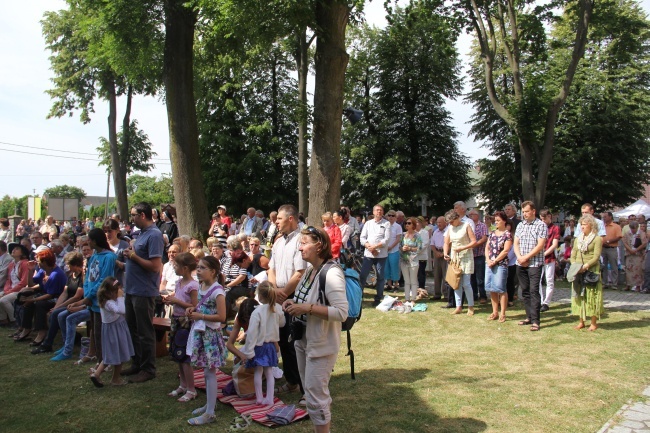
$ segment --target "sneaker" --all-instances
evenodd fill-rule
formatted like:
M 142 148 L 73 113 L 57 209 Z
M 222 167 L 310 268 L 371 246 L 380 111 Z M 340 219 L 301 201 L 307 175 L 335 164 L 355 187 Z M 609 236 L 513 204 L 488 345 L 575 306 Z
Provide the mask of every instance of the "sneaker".
M 73 357 L 70 355 L 65 355 L 64 352 L 62 352 L 57 355 L 51 358 L 50 357 L 50 361 L 61 361 L 70 359 Z
M 140 371 L 139 373 L 129 378 L 129 383 L 142 383 L 153 379 L 157 376 L 156 375 L 152 373 L 144 371 Z
M 64 346 L 60 348 L 53 353 L 54 355 L 58 355 L 58 354 L 62 353 L 65 347 L 66 346 Z
M 541 309 L 540 307 L 540 312 L 545 312 L 549 310 L 551 308 L 546 304 L 542 304 Z

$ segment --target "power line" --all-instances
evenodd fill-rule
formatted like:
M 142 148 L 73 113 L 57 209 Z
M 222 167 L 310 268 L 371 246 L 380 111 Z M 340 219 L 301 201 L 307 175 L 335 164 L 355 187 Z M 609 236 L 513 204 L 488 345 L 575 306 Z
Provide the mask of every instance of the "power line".
M 101 160 L 95 159 L 83 158 L 71 156 L 58 155 L 42 154 L 35 153 L 31 152 L 27 152 L 15 150 L 7 149 L 0 148 L 0 151 L 16 153 L 38 156 L 50 157 L 79 160 L 91 161 L 95 162 L 99 164 Z M 171 162 L 156 162 L 153 164 L 167 165 L 171 165 Z
M 97 156 L 97 153 L 92 153 L 73 151 L 62 150 L 50 148 L 46 148 L 33 146 L 22 145 L 14 143 L 4 142 L 0 141 L 0 144 L 17 147 L 41 150 L 51 151 L 65 153 L 85 155 L 93 156 Z M 161 158 L 150 158 L 153 160 L 165 161 L 169 161 L 169 159 Z

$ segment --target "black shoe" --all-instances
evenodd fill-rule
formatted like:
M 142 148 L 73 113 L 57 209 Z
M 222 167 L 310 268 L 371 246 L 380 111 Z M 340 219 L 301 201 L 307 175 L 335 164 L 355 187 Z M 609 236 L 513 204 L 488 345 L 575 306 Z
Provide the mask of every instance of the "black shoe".
M 40 347 L 44 340 L 38 341 L 34 340 L 28 345 L 31 347 Z
M 35 355 L 43 353 L 47 353 L 52 352 L 52 347 L 41 344 L 41 345 L 35 348 L 31 351 L 31 354 Z
M 441 296 L 433 296 L 431 299 L 435 301 L 440 300 L 441 300 Z
M 140 369 L 134 366 L 132 366 L 120 372 L 121 377 L 122 376 L 127 376 L 134 375 L 140 372 Z
M 382 302 L 378 300 L 374 300 L 372 303 L 372 307 L 376 307 Z
M 455 306 L 453 305 L 447 304 L 440 307 L 440 308 L 444 309 L 455 308 Z
M 546 304 L 542 304 L 541 309 L 540 307 L 540 312 L 545 312 L 549 310 L 550 309 L 548 305 Z

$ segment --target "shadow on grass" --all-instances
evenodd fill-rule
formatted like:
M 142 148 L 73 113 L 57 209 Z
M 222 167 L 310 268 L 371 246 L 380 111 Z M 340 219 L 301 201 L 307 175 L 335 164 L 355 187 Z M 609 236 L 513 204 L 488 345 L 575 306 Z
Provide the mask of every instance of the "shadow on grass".
M 431 399 L 435 400 L 435 391 L 416 383 L 427 378 L 431 371 L 427 369 L 402 369 L 388 368 L 365 370 L 357 373 L 357 381 L 351 381 L 346 373 L 337 374 L 332 377 L 331 388 L 336 403 L 333 409 L 333 424 L 346 427 L 347 431 L 380 432 L 406 431 L 415 432 L 478 433 L 486 430 L 487 424 L 480 420 L 472 418 L 444 418 L 435 413 L 421 396 L 431 392 Z

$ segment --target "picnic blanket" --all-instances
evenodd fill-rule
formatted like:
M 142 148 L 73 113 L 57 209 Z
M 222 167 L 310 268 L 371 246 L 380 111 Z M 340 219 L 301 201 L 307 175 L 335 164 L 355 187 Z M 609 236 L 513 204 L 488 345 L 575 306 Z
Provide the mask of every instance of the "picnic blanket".
M 218 400 L 223 403 L 231 405 L 239 414 L 249 415 L 256 422 L 268 427 L 273 428 L 282 426 L 268 419 L 267 414 L 278 408 L 287 406 L 278 397 L 274 397 L 274 404 L 270 407 L 255 404 L 255 396 L 247 398 L 242 398 L 236 395 L 225 396 L 222 391 L 228 384 L 232 380 L 231 376 L 217 369 Z M 204 371 L 202 370 L 194 370 L 194 382 L 196 388 L 205 389 Z M 307 414 L 306 410 L 300 408 L 296 408 L 294 417 L 292 423 L 307 418 Z

